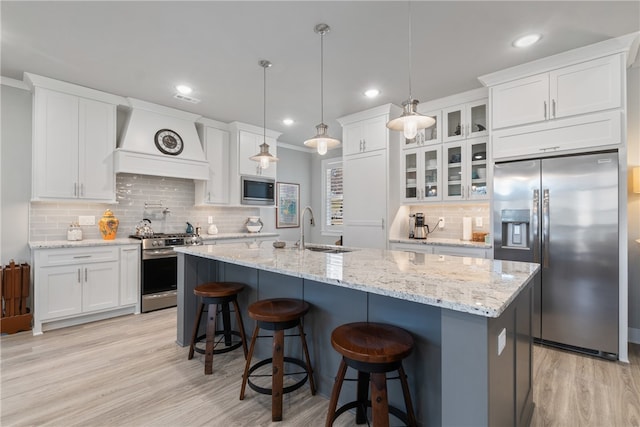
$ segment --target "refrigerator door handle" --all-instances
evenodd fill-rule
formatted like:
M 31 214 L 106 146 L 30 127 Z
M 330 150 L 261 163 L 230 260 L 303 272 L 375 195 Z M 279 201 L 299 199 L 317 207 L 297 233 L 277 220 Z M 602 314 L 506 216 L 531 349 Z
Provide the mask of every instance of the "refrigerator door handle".
M 533 252 L 533 262 L 538 263 L 540 262 L 540 252 L 539 231 L 538 233 L 539 225 L 539 190 L 535 189 L 533 192 L 532 211 L 533 215 L 532 222 L 532 228 Z
M 549 268 L 549 212 L 550 198 L 548 189 L 543 189 L 543 225 L 542 234 L 543 256 L 543 261 L 542 268 Z

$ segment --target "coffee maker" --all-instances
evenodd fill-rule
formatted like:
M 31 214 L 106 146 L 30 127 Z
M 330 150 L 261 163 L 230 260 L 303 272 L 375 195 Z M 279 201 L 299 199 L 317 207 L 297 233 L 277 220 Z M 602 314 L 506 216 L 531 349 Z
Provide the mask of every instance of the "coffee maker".
M 425 223 L 424 213 L 415 213 L 415 220 L 413 234 L 413 239 L 426 239 L 428 234 L 427 229 L 428 231 L 427 227 Z

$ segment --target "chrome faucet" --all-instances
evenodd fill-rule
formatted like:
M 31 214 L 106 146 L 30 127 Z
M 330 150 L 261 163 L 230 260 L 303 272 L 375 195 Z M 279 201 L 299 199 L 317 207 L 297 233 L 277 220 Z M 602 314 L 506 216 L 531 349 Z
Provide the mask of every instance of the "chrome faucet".
M 315 227 L 314 215 L 312 210 L 310 206 L 306 206 L 303 211 L 302 213 L 301 220 L 301 230 L 300 239 L 298 242 L 298 249 L 303 250 L 305 249 L 304 238 L 304 226 L 305 222 L 304 220 L 306 211 L 308 210 L 311 216 L 310 220 L 310 224 Z

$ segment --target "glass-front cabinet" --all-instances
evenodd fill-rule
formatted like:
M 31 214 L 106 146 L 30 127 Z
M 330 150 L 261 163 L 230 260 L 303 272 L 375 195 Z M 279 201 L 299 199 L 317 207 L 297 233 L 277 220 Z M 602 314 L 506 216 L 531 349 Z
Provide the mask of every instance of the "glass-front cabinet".
M 457 141 L 465 139 L 480 137 L 488 135 L 487 112 L 487 100 L 483 99 L 478 101 L 468 103 L 447 108 L 442 111 L 443 131 L 442 142 L 448 142 Z
M 410 139 L 404 138 L 404 143 L 403 148 L 406 149 L 429 145 L 438 144 L 442 142 L 441 131 L 441 112 L 439 111 L 424 113 L 424 115 L 431 117 L 435 120 L 435 124 L 432 126 L 426 129 L 419 130 L 415 138 Z
M 487 175 L 489 162 L 487 157 L 488 151 L 488 138 L 478 138 L 456 143 L 443 145 L 443 179 L 445 190 L 443 200 L 482 200 L 488 198 L 488 179 Z
M 402 198 L 404 203 L 438 201 L 442 200 L 441 187 L 440 183 L 442 179 L 440 171 L 442 147 L 440 145 L 419 148 L 403 151 L 402 162 L 403 160 L 402 169 L 403 173 L 402 182 Z

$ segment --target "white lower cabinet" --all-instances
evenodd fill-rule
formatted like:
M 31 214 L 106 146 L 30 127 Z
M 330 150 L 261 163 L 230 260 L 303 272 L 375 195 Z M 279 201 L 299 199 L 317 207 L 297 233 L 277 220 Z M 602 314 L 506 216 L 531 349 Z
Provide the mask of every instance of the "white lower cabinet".
M 82 323 L 118 315 L 123 308 L 134 307 L 126 312 L 133 312 L 137 304 L 139 284 L 139 249 L 135 244 L 127 247 L 110 246 L 45 249 L 34 249 L 34 335 L 42 333 L 43 324 L 59 322 L 58 327 Z M 121 263 L 121 253 L 125 259 Z
M 120 247 L 120 305 L 139 304 L 140 298 L 140 273 L 141 269 L 140 260 L 140 245 L 130 245 Z M 139 312 L 138 306 L 135 312 Z

